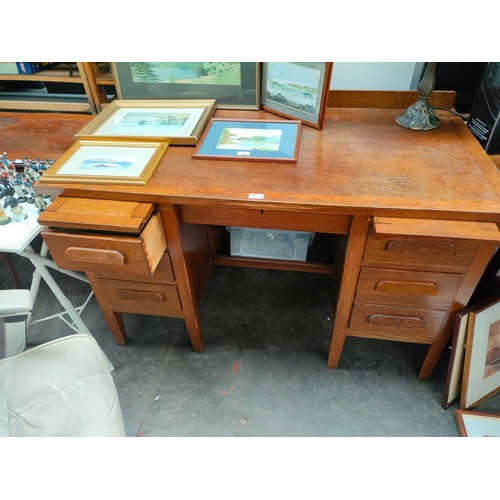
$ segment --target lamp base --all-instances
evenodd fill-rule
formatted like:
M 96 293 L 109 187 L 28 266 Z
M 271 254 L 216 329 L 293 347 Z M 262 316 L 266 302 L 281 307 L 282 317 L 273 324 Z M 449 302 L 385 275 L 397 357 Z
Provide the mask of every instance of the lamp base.
M 420 96 L 418 100 L 412 105 L 402 114 L 396 118 L 396 122 L 401 126 L 405 128 L 409 128 L 415 130 L 431 130 L 439 127 L 440 123 L 439 119 L 436 116 L 433 108 L 427 103 L 427 97 Z

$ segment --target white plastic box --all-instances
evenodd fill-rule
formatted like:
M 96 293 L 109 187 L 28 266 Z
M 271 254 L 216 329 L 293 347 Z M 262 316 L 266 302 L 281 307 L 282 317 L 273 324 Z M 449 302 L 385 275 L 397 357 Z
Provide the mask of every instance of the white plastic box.
M 234 227 L 225 228 L 230 232 L 230 250 L 231 256 L 243 256 L 284 260 L 306 261 L 307 253 L 309 247 L 312 243 L 315 233 L 306 232 L 269 229 L 246 228 Z

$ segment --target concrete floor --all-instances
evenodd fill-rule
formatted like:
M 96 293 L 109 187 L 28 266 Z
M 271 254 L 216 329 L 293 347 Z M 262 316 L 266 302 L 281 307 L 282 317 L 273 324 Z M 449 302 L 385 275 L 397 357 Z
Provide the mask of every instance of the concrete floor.
M 206 350 L 200 354 L 193 352 L 183 320 L 139 315 L 124 315 L 130 343 L 119 347 L 110 334 L 96 301 L 92 298 L 82 317 L 115 367 L 113 374 L 121 403 L 128 436 L 305 437 L 372 437 L 458 436 L 454 414 L 455 404 L 446 410 L 441 407 L 449 353 L 444 354 L 429 380 L 420 380 L 417 375 L 427 348 L 419 345 L 366 339 L 348 338 L 337 369 L 327 369 L 326 361 L 332 326 L 334 294 L 330 275 L 222 267 L 215 268 L 200 307 Z M 38 344 L 73 332 L 61 320 L 55 319 L 30 326 L 29 344 Z M 54 277 L 74 304 L 81 304 L 91 290 L 87 284 L 55 272 Z M 60 306 L 43 282 L 34 310 L 34 319 L 60 311 Z M 25 287 L 30 285 L 32 266 L 25 258 L 13 256 Z M 500 393 L 478 406 L 477 411 L 500 413 Z M 4 266 L 0 266 L 0 288 L 10 288 L 10 279 Z

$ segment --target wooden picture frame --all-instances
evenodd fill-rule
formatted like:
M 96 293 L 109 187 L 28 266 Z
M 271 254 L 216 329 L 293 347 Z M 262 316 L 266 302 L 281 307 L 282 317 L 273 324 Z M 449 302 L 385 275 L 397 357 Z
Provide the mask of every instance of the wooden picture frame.
M 75 139 L 94 139 L 98 138 L 110 140 L 125 139 L 131 139 L 167 142 L 171 145 L 196 145 L 206 126 L 216 109 L 216 103 L 215 99 L 205 100 L 114 100 L 76 134 Z
M 447 374 L 446 378 L 442 404 L 443 409 L 447 408 L 457 401 L 460 397 L 465 354 L 465 344 L 467 336 L 467 331 L 470 308 L 457 312 L 455 319 L 454 331 L 453 336 Z
M 116 184 L 124 184 L 147 185 L 158 164 L 168 147 L 168 143 L 160 142 L 116 141 L 90 140 L 77 140 L 44 174 L 38 182 Z
M 301 125 L 301 121 L 281 120 L 259 120 L 249 119 L 231 120 L 212 118 L 194 152 L 191 157 L 201 159 L 236 160 L 268 162 L 297 163 L 298 155 Z
M 218 109 L 244 109 L 255 110 L 260 108 L 260 63 L 254 62 L 113 62 L 111 66 L 115 81 L 118 99 L 216 99 Z
M 463 410 L 455 410 L 455 416 L 460 437 L 500 437 L 500 415 L 491 413 Z
M 498 296 L 494 299 L 470 311 L 468 322 L 468 328 L 460 404 L 460 409 L 474 408 L 487 399 L 500 391 L 500 300 Z
M 301 120 L 303 124 L 318 129 L 322 129 L 327 105 L 333 66 L 333 62 L 262 62 L 261 108 L 267 111 L 287 118 Z

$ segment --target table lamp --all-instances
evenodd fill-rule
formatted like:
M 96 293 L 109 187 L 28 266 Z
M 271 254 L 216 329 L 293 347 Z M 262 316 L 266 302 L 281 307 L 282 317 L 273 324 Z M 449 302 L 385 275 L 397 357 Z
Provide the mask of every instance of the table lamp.
M 418 87 L 418 100 L 413 104 L 407 108 L 405 112 L 396 118 L 396 122 L 401 126 L 405 128 L 409 128 L 415 130 L 431 130 L 439 127 L 440 122 L 436 116 L 433 108 L 428 103 L 428 98 L 432 92 L 434 87 L 436 69 L 437 63 L 429 62 L 427 65 Z

